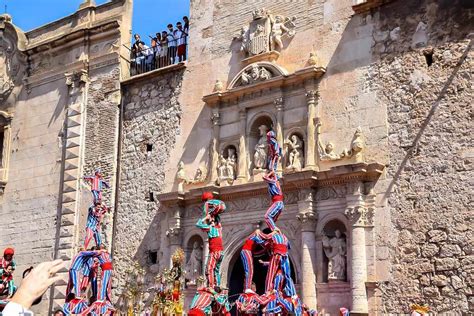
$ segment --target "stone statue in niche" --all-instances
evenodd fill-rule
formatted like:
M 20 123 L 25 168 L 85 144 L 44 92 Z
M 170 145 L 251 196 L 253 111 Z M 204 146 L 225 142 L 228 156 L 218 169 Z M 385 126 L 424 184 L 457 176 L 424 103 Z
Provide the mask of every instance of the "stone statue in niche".
M 348 158 L 354 158 L 356 162 L 364 162 L 363 152 L 365 145 L 361 128 L 359 126 L 355 132 L 352 140 L 350 149 L 344 149 L 340 154 L 334 153 L 334 146 L 330 141 L 324 146 L 320 140 L 318 145 L 320 158 L 323 161 L 331 161 L 343 159 Z
M 289 18 L 285 18 L 280 15 L 271 15 L 269 11 L 263 8 L 252 11 L 253 18 L 248 27 L 242 27 L 239 36 L 234 37 L 241 42 L 240 50 L 245 52 L 248 57 L 266 53 L 272 50 L 281 50 L 283 47 L 282 37 L 284 36 L 293 37 L 295 33 L 295 17 Z
M 197 279 L 202 275 L 203 263 L 203 245 L 199 241 L 195 241 L 185 269 L 186 269 L 186 277 L 189 281 L 188 284 L 196 284 Z
M 236 178 L 237 158 L 235 148 L 231 147 L 227 149 L 227 159 L 222 153 L 219 157 L 218 170 L 218 179 L 217 184 L 222 184 L 224 183 L 233 184 L 233 182 Z
M 246 85 L 255 83 L 267 80 L 271 78 L 272 78 L 272 73 L 262 66 L 258 66 L 257 64 L 253 64 L 250 68 L 243 72 L 241 76 L 241 85 Z
M 267 137 L 266 135 L 269 129 L 266 125 L 262 125 L 260 126 L 259 127 L 260 137 L 255 147 L 254 160 L 254 170 L 260 171 L 266 169 L 267 159 Z
M 285 170 L 290 172 L 301 171 L 303 164 L 304 159 L 303 148 L 303 143 L 301 139 L 294 133 L 290 138 L 285 141 L 285 143 L 288 147 L 288 156 L 287 165 Z
M 322 241 L 323 245 L 324 252 L 329 261 L 328 266 L 328 280 L 340 280 L 344 281 L 346 273 L 346 241 L 339 230 L 335 230 L 335 237 L 331 238 L 324 236 Z
M 234 148 L 229 148 L 228 151 L 228 157 L 226 161 L 227 173 L 228 178 L 233 181 L 235 179 L 236 175 L 236 168 L 237 160 L 235 150 Z

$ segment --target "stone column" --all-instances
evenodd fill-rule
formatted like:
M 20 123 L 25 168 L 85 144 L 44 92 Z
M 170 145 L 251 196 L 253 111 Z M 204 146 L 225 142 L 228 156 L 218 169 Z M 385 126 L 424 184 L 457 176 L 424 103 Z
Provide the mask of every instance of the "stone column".
M 301 238 L 302 242 L 301 263 L 302 276 L 301 280 L 301 295 L 303 302 L 311 308 L 317 308 L 316 277 L 315 265 L 316 261 L 316 245 L 315 234 L 317 219 L 317 215 L 314 211 L 313 193 L 313 189 L 305 189 L 300 192 L 300 199 L 298 202 L 298 213 L 297 217 L 301 223 Z
M 306 146 L 306 152 L 305 159 L 306 157 L 305 165 L 305 169 L 316 169 L 315 156 L 315 149 L 316 141 L 315 137 L 316 129 L 314 120 L 316 117 L 316 105 L 317 91 L 313 90 L 309 90 L 306 94 L 308 111 L 307 124 L 307 128 L 306 132 L 307 134 L 305 146 Z
M 277 112 L 276 133 L 277 140 L 279 144 L 283 148 L 284 139 L 283 138 L 283 119 L 284 101 L 282 97 L 278 98 L 274 101 L 274 102 Z M 283 170 L 282 166 L 283 160 L 283 156 L 278 163 L 278 167 L 277 169 L 280 174 Z
M 218 177 L 218 170 L 219 152 L 219 148 L 220 126 L 220 117 L 219 113 L 218 108 L 213 108 L 212 111 L 211 120 L 213 127 L 212 143 L 211 154 L 211 163 L 210 168 L 211 166 L 210 177 L 210 183 L 214 183 Z
M 366 286 L 367 278 L 366 240 L 365 239 L 365 227 L 371 226 L 373 223 L 373 209 L 368 209 L 363 206 L 359 205 L 353 207 L 349 207 L 345 212 L 351 223 L 351 250 L 352 254 L 351 261 L 351 293 L 352 299 L 351 314 L 364 315 L 368 315 L 368 302 Z
M 247 129 L 247 114 L 245 109 L 240 110 L 240 130 L 239 145 L 238 168 L 238 175 L 237 179 L 240 183 L 244 183 L 248 180 L 247 159 L 246 139 Z

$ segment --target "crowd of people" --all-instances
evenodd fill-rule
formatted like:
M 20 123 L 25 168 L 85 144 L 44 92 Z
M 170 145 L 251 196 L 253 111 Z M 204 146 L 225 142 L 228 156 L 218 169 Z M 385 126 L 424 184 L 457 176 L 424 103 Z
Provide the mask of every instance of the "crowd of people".
M 151 41 L 149 46 L 143 41 L 139 34 L 134 34 L 134 42 L 131 48 L 131 74 L 133 75 L 142 73 L 174 64 L 180 62 L 185 61 L 187 57 L 187 41 L 189 30 L 189 20 L 187 16 L 182 17 L 183 22 L 178 21 L 174 27 L 173 24 L 167 24 L 167 31 L 158 32 L 153 36 L 149 36 Z

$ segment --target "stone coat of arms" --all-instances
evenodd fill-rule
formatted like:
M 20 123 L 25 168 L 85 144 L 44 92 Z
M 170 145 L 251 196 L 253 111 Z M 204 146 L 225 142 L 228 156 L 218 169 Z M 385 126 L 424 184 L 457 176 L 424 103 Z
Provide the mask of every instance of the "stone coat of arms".
M 253 12 L 253 18 L 248 27 L 243 27 L 238 38 L 241 42 L 241 51 L 244 51 L 248 56 L 252 56 L 275 50 L 280 51 L 283 45 L 282 40 L 283 36 L 293 37 L 295 33 L 296 22 L 296 17 L 288 18 L 284 18 L 279 15 L 273 15 L 264 9 L 258 9 Z

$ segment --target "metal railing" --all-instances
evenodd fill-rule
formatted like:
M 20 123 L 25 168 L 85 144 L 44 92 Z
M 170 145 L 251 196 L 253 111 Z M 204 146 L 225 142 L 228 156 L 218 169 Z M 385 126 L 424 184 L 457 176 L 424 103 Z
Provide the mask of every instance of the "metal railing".
M 157 43 L 152 47 L 147 48 L 136 51 L 127 47 L 130 51 L 131 54 L 130 59 L 130 75 L 133 76 L 161 68 L 187 60 L 187 51 L 188 47 L 187 42 L 187 37 L 182 38 L 164 43 Z

